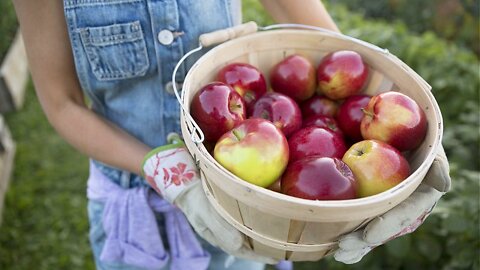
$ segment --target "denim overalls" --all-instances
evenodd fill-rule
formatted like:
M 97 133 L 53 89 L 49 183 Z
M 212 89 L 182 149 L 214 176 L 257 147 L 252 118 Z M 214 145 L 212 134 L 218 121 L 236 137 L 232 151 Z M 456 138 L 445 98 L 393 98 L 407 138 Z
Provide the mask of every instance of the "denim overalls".
M 77 74 L 82 88 L 89 99 L 94 111 L 153 148 L 165 144 L 166 135 L 171 132 L 180 132 L 179 115 L 179 107 L 170 82 L 173 69 L 183 54 L 198 46 L 198 38 L 200 34 L 232 26 L 241 22 L 240 0 L 64 0 L 65 16 L 71 42 Z M 98 260 L 98 254 L 102 247 L 105 234 L 102 228 L 102 220 L 103 204 L 89 200 L 90 238 L 98 269 L 138 269 L 127 265 L 107 264 Z M 93 161 L 96 168 L 110 180 L 124 188 L 147 185 L 143 178 L 130 172 L 119 170 L 97 161 Z M 212 255 L 211 269 L 223 269 L 223 264 L 226 254 L 205 243 L 206 248 Z M 263 269 L 263 265 L 238 259 L 229 269 Z M 186 63 L 178 72 L 177 81 L 181 82 L 189 68 L 201 56 L 197 54 L 188 59 Z M 159 227 L 163 231 L 160 216 Z

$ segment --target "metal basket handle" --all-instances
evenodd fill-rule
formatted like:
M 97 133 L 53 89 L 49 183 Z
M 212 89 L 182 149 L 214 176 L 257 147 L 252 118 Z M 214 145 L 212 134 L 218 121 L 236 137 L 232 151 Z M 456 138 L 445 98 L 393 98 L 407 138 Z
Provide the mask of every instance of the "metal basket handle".
M 196 122 L 188 112 L 183 103 L 184 95 L 180 96 L 177 86 L 176 79 L 176 75 L 180 67 L 187 58 L 191 55 L 201 50 L 205 47 L 207 47 L 228 41 L 229 40 L 234 39 L 238 37 L 254 33 L 259 29 L 256 23 L 252 21 L 246 23 L 238 25 L 233 27 L 215 31 L 210 33 L 206 33 L 199 36 L 199 47 L 196 48 L 190 51 L 183 56 L 176 65 L 173 71 L 172 76 L 172 83 L 174 92 L 183 112 L 190 123 L 193 125 L 194 129 L 192 132 L 191 137 L 192 141 L 197 144 L 204 142 L 204 134 Z

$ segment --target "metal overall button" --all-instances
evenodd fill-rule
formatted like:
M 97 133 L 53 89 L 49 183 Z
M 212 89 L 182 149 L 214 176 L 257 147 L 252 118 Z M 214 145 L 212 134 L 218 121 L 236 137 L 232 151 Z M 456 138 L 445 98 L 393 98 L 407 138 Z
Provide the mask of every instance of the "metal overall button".
M 159 32 L 157 37 L 159 42 L 164 45 L 169 45 L 173 42 L 174 38 L 174 34 L 170 31 L 165 29 Z

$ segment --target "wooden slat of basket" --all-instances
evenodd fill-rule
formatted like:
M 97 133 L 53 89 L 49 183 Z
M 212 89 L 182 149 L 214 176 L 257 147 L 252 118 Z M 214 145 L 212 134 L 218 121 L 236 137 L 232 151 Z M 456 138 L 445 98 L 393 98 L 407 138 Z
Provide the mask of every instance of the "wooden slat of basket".
M 290 220 L 290 227 L 287 241 L 290 243 L 298 243 L 304 230 L 306 223 L 305 221 L 297 220 Z
M 259 242 L 252 238 L 251 242 L 254 250 L 260 254 L 265 255 L 263 256 L 279 259 L 285 259 L 286 257 L 286 251 L 278 249 L 273 248 L 270 246 L 265 245 Z
M 219 188 L 213 183 L 207 181 L 203 172 L 204 171 L 201 171 L 203 179 L 202 181 L 206 181 L 205 182 L 207 186 L 211 191 L 213 195 L 218 202 L 234 219 L 239 221 L 243 220 L 240 212 L 238 204 L 236 200 L 232 200 L 230 196 L 229 196 L 223 191 Z
M 322 243 L 333 242 L 337 241 L 338 236 L 352 231 L 364 222 L 362 219 L 357 221 L 349 222 L 331 222 L 327 223 L 311 222 L 307 222 L 302 234 L 299 240 L 298 244 L 311 244 Z
M 295 261 L 317 261 L 323 258 L 331 249 L 332 248 L 326 248 L 326 249 L 322 251 L 312 252 L 289 252 L 289 254 L 287 257 L 288 260 Z
M 370 75 L 369 76 L 369 80 L 363 92 L 361 93 L 373 96 L 374 95 L 379 93 L 384 92 L 390 91 L 393 87 L 394 85 L 392 81 L 381 72 L 378 71 L 370 68 L 369 71 Z
M 308 252 L 320 251 L 335 246 L 335 243 L 309 244 L 309 245 L 286 243 L 288 242 L 281 241 L 268 237 L 257 232 L 246 226 L 240 221 L 234 219 L 219 203 L 213 196 L 212 192 L 210 190 L 206 181 L 202 181 L 202 185 L 206 191 L 206 195 L 212 205 L 222 217 L 223 217 L 235 227 L 248 236 L 247 239 L 250 244 L 253 241 L 249 238 L 255 239 L 264 244 L 277 249 L 292 251 L 299 251 L 304 250 Z
M 279 241 L 287 241 L 288 239 L 290 224 L 290 220 L 269 214 L 248 206 L 238 201 L 238 204 L 245 227 L 246 226 L 250 228 L 256 232 L 266 236 L 269 238 L 275 239 Z

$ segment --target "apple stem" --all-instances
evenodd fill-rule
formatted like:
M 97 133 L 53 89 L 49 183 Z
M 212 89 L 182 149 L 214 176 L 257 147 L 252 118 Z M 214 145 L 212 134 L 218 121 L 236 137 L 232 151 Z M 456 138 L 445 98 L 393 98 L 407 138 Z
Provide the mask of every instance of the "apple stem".
M 362 150 L 356 150 L 356 154 L 359 156 L 362 156 L 365 152 Z
M 374 118 L 375 114 L 371 112 L 366 110 L 365 108 L 361 108 L 362 112 L 366 115 L 371 117 Z
M 242 109 L 242 105 L 238 103 L 234 104 L 233 103 L 230 107 L 230 110 L 233 112 L 237 112 L 241 110 Z
M 237 139 L 238 140 L 240 141 L 242 137 L 240 133 L 241 132 L 235 129 L 233 130 L 232 131 L 232 132 Z

